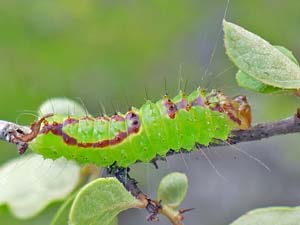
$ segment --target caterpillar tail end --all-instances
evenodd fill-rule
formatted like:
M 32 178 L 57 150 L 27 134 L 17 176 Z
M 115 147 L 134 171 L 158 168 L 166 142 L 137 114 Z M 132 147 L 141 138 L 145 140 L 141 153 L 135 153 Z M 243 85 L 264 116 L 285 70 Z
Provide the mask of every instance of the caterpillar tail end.
M 42 122 L 47 118 L 51 116 L 53 116 L 53 114 L 48 114 L 33 123 L 30 128 L 26 126 L 19 125 L 11 122 L 5 121 L 0 120 L 0 140 L 2 140 L 16 145 L 17 149 L 17 150 L 20 155 L 25 153 L 28 148 L 28 142 L 32 141 L 39 133 Z

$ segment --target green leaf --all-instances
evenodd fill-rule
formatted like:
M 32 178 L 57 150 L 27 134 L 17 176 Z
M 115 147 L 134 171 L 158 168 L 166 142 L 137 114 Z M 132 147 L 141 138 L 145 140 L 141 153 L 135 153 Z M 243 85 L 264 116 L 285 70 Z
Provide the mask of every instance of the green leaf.
M 69 216 L 71 208 L 72 205 L 75 198 L 78 193 L 78 190 L 77 192 L 71 195 L 61 206 L 57 212 L 52 220 L 50 225 L 67 225 L 69 220 Z M 118 223 L 117 217 L 115 217 L 115 219 L 111 221 L 112 222 L 108 225 L 117 225 Z
M 39 214 L 31 218 L 27 219 L 19 219 L 12 215 L 11 211 L 7 205 L 4 205 L 0 206 L 0 224 L 3 225 L 48 225 L 50 220 L 51 221 L 53 216 L 59 207 L 60 202 L 53 202 L 48 206 Z M 63 225 L 68 225 L 66 224 L 60 224 Z
M 275 45 L 272 47 L 275 47 L 277 49 L 286 56 L 299 66 L 299 64 L 297 60 L 293 54 L 292 51 L 291 51 L 286 48 L 282 46 L 279 46 Z
M 63 224 L 67 225 L 68 223 L 69 214 L 71 207 L 76 195 L 79 192 L 75 192 L 77 193 L 72 194 L 61 206 L 57 212 L 52 220 L 50 225 L 63 225 Z
M 224 40 L 227 53 L 231 60 L 236 64 L 239 69 L 262 83 L 275 87 L 286 89 L 295 89 L 300 88 L 300 67 L 292 60 L 275 47 L 260 37 L 232 23 L 224 21 L 223 23 L 224 29 Z
M 162 204 L 167 205 L 173 208 L 175 208 L 179 206 L 184 199 L 187 192 L 188 186 L 188 180 L 185 174 L 176 172 L 167 175 L 162 179 L 159 185 L 158 190 L 158 194 L 157 199 L 162 201 Z
M 39 116 L 41 116 L 50 113 L 61 114 L 73 116 L 75 115 L 78 116 L 86 116 L 87 114 L 87 110 L 85 110 L 83 106 L 82 106 L 76 102 L 67 98 L 54 98 L 46 101 L 40 106 L 38 110 Z
M 69 219 L 69 225 L 109 225 L 116 224 L 115 218 L 120 212 L 125 210 L 129 208 L 137 207 L 139 201 L 132 196 L 123 186 L 116 178 L 100 178 L 90 183 L 80 190 L 78 194 L 75 199 L 70 212 Z
M 276 87 L 271 86 L 263 83 L 263 82 L 257 80 L 244 72 L 243 72 L 240 70 L 239 70 L 236 75 L 236 80 L 239 86 L 243 87 L 244 88 L 250 89 L 250 90 L 262 93 L 276 93 L 284 91 L 283 89 Z
M 1 179 L 0 188 L 0 204 L 7 204 L 10 208 L 13 214 L 18 218 L 25 219 L 34 216 L 42 210 L 53 201 L 62 200 L 75 188 L 79 180 L 80 168 L 75 164 L 62 158 L 54 161 L 49 159 L 45 160 L 40 155 L 28 154 L 28 155 L 17 158 L 3 165 L 0 169 L 0 175 Z
M 262 82 L 258 80 L 257 80 L 244 72 L 240 70 L 239 70 L 236 75 L 236 80 L 239 86 L 243 87 L 244 88 L 250 89 L 250 90 L 262 93 L 276 93 L 289 92 L 289 90 L 283 89 L 265 84 Z M 276 48 L 293 61 L 298 65 L 299 65 L 296 59 L 292 53 L 292 52 L 285 48 L 286 47 L 278 46 L 273 46 Z
M 276 225 L 299 225 L 300 217 L 300 207 L 293 207 L 295 208 L 287 207 L 269 207 L 271 208 L 266 208 L 256 209 L 247 213 L 239 218 L 230 225 Z

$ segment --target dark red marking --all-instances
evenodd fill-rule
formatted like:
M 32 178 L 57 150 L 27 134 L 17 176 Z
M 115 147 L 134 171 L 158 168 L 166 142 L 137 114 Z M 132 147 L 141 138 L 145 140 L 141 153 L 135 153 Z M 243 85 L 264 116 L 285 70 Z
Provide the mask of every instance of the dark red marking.
M 236 111 L 234 107 L 230 102 L 228 102 L 224 103 L 221 107 L 223 108 L 225 114 L 227 114 L 227 115 L 231 120 L 239 125 L 241 125 L 241 121 L 237 116 Z
M 111 120 L 114 121 L 125 121 L 124 117 L 120 116 L 122 115 L 114 114 L 116 115 L 111 116 Z
M 174 119 L 177 111 L 177 107 L 176 104 L 173 103 L 170 99 L 171 98 L 165 97 L 164 98 L 163 103 L 166 109 L 168 116 L 172 119 Z
M 215 106 L 214 106 L 210 108 L 214 111 L 217 111 L 223 113 L 224 111 L 224 110 L 219 103 L 216 103 Z
M 64 121 L 63 124 L 65 126 L 72 124 L 78 123 L 79 122 L 78 119 L 70 118 L 70 117 Z
M 140 122 L 138 117 L 137 114 L 132 111 L 131 111 L 127 113 L 125 118 L 127 118 L 125 119 L 131 121 L 131 126 L 128 127 L 128 132 L 129 134 L 133 133 L 137 133 L 139 130 L 140 126 Z
M 110 118 L 104 117 L 97 117 L 96 120 L 102 120 L 107 121 L 111 120 L 116 121 L 126 121 L 124 120 L 130 121 L 130 125 L 127 129 L 127 132 L 120 131 L 117 135 L 111 139 L 107 139 L 92 143 L 92 142 L 83 143 L 77 142 L 76 138 L 72 137 L 63 131 L 63 127 L 70 124 L 74 124 L 79 123 L 80 119 L 75 119 L 69 118 L 61 123 L 54 122 L 51 124 L 46 123 L 41 129 L 40 133 L 44 134 L 51 133 L 57 136 L 61 136 L 64 142 L 68 145 L 73 145 L 84 148 L 103 148 L 108 146 L 115 145 L 120 143 L 124 140 L 130 135 L 138 132 L 140 127 L 140 123 L 138 115 L 134 111 L 130 111 L 126 114 L 125 118 L 118 114 L 114 115 Z M 88 118 L 82 118 L 85 119 L 90 119 Z
M 174 119 L 176 115 L 177 111 L 179 111 L 181 109 L 188 111 L 190 110 L 192 106 L 191 105 L 185 97 L 182 97 L 181 100 L 176 103 L 176 104 L 171 101 L 166 95 L 164 98 L 164 99 L 163 103 L 166 109 L 168 116 L 172 119 Z
M 104 140 L 104 141 L 93 143 L 92 147 L 95 148 L 101 148 L 105 147 L 109 145 L 109 140 Z
M 54 135 L 61 136 L 63 135 L 63 130 L 62 132 L 63 124 L 61 123 L 53 122 L 52 124 L 48 124 L 43 126 L 40 132 L 41 133 L 46 134 L 50 132 L 51 131 Z
M 108 121 L 111 119 L 109 117 L 101 115 L 102 116 L 98 116 L 94 119 L 104 121 Z
M 119 132 L 114 138 L 109 141 L 109 145 L 115 145 L 120 143 L 121 142 L 128 136 L 126 132 Z
M 62 129 L 61 132 L 63 134 L 61 134 L 65 143 L 67 143 L 69 145 L 77 145 L 77 140 L 75 138 L 71 137 L 65 133 L 62 132 Z
M 241 125 L 241 120 L 236 117 L 232 112 L 226 112 L 226 113 L 232 121 L 233 121 L 239 125 Z
M 93 143 L 78 143 L 77 146 L 79 147 L 88 148 L 93 147 Z

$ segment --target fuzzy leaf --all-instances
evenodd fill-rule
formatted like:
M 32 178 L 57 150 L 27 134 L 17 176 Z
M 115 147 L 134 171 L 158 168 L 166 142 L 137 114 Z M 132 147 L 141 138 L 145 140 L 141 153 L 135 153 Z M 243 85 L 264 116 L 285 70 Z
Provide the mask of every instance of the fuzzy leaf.
M 260 37 L 235 24 L 224 21 L 223 23 L 224 29 L 224 38 L 226 51 L 231 60 L 236 64 L 239 69 L 262 83 L 275 87 L 286 89 L 295 89 L 300 88 L 300 67 L 292 60 L 275 47 Z
M 276 93 L 287 92 L 290 90 L 283 89 L 265 84 L 262 82 L 258 80 L 257 80 L 244 72 L 240 70 L 239 70 L 236 75 L 236 80 L 239 85 L 240 86 L 244 88 L 250 89 L 250 90 L 262 93 Z M 299 65 L 296 59 L 292 53 L 292 52 L 285 48 L 286 47 L 278 46 L 273 46 L 276 48 L 293 61 L 298 65 Z
M 284 90 L 277 87 L 275 87 L 265 84 L 262 82 L 257 80 L 244 72 L 243 72 L 240 70 L 239 70 L 236 75 L 236 80 L 238 84 L 238 85 L 244 88 L 250 89 L 250 90 L 262 93 L 276 93 L 281 92 Z
M 279 50 L 279 51 L 285 55 L 295 63 L 299 66 L 299 64 L 297 60 L 293 54 L 292 51 L 291 51 L 286 48 L 282 46 L 279 46 L 275 45 L 274 47 Z
M 162 201 L 162 204 L 167 205 L 173 208 L 175 208 L 179 206 L 184 199 L 187 192 L 188 186 L 188 180 L 185 174 L 176 172 L 167 175 L 162 179 L 159 185 L 158 190 L 158 194 L 157 199 Z
M 33 216 L 37 214 L 53 201 L 62 200 L 75 188 L 79 180 L 80 167 L 75 164 L 62 158 L 54 161 L 49 159 L 45 160 L 40 155 L 28 154 L 30 155 L 23 156 L 13 160 L 3 165 L 0 169 L 0 175 L 1 179 L 0 184 L 0 204 L 7 204 L 17 218 L 25 219 Z
M 123 186 L 116 178 L 100 178 L 88 184 L 83 188 L 79 192 L 75 199 L 70 211 L 69 220 L 69 225 L 111 225 L 116 223 L 116 217 L 120 212 L 130 208 L 136 207 L 139 203 Z
M 79 116 L 86 116 L 87 114 L 87 110 L 85 110 L 83 106 L 72 100 L 67 98 L 53 98 L 46 101 L 40 106 L 38 110 L 39 116 L 42 116 L 46 114 L 51 113 L 67 115 L 74 116 L 74 115 Z
M 68 224 L 69 213 L 73 202 L 77 193 L 77 192 L 73 194 L 62 204 L 52 220 L 50 225 L 57 225 Z
M 287 207 L 269 207 L 271 208 L 266 208 L 256 209 L 249 212 L 239 218 L 230 225 L 276 225 L 299 225 L 300 217 L 300 207 L 293 207 L 295 208 Z

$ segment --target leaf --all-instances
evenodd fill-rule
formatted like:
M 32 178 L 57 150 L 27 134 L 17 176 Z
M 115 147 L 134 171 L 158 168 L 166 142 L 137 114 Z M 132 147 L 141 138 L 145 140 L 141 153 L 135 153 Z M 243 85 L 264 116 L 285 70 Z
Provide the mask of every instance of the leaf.
M 68 224 L 68 220 L 69 214 L 73 201 L 74 200 L 76 195 L 79 192 L 77 192 L 68 197 L 68 198 L 61 206 L 57 212 L 52 220 L 50 225 L 59 225 Z
M 130 208 L 136 207 L 140 202 L 132 196 L 123 186 L 116 178 L 100 178 L 90 183 L 80 190 L 78 194 L 75 199 L 70 212 L 69 219 L 69 225 L 110 225 L 115 224 L 115 218 L 120 212 Z
M 250 89 L 250 90 L 262 93 L 277 93 L 288 92 L 288 90 L 275 87 L 265 84 L 262 82 L 257 80 L 244 72 L 240 70 L 239 70 L 236 75 L 236 80 L 239 86 L 243 87 L 244 88 Z M 292 53 L 292 52 L 285 48 L 286 47 L 278 46 L 273 46 L 276 48 L 293 61 L 298 65 L 299 65 L 296 59 Z
M 239 70 L 236 75 L 236 80 L 239 86 L 243 87 L 244 88 L 250 89 L 250 90 L 262 93 L 276 93 L 281 92 L 284 90 L 277 87 L 272 87 L 274 86 L 267 85 L 262 82 L 257 80 L 244 72 L 243 72 L 240 70 Z
M 28 218 L 34 216 L 41 211 L 52 202 L 55 201 L 64 199 L 75 187 L 79 180 L 80 168 L 75 164 L 62 158 L 54 161 L 49 159 L 45 160 L 39 155 L 31 154 L 23 156 L 13 160 L 3 165 L 0 169 L 0 175 L 1 179 L 0 188 L 0 204 L 7 204 L 10 208 L 15 216 L 22 219 Z
M 52 220 L 50 225 L 67 225 L 68 223 L 70 210 L 73 203 L 73 201 L 77 194 L 77 192 L 76 192 L 67 199 L 61 206 L 57 212 Z M 117 225 L 118 223 L 117 217 L 114 218 L 109 225 Z
M 277 49 L 291 60 L 299 66 L 299 64 L 297 60 L 293 54 L 292 51 L 291 51 L 286 48 L 282 46 L 279 46 L 275 45 L 272 47 L 275 47 Z
M 39 116 L 42 116 L 46 114 L 51 113 L 67 115 L 74 116 L 74 115 L 79 116 L 86 116 L 87 114 L 87 110 L 85 110 L 83 106 L 82 106 L 76 102 L 67 98 L 53 98 L 46 101 L 38 108 Z
M 230 225 L 276 225 L 299 225 L 300 217 L 300 207 L 269 207 L 271 208 L 266 208 L 256 209 L 249 212 L 239 218 Z
M 237 66 L 241 70 L 255 79 L 271 86 L 286 89 L 295 89 L 300 88 L 300 68 L 295 62 L 269 43 L 260 37 L 250 32 L 235 24 L 224 21 L 223 23 L 224 29 L 224 40 L 227 54 L 230 58 Z
M 4 205 L 0 206 L 0 224 L 3 225 L 49 225 L 49 221 L 51 221 L 53 216 L 59 207 L 60 202 L 55 202 L 53 203 L 52 203 L 48 206 L 39 214 L 31 218 L 27 219 L 19 219 L 15 217 L 11 214 L 11 211 L 7 205 Z M 68 225 L 66 224 L 60 224 L 63 225 Z
M 158 190 L 158 194 L 157 199 L 162 201 L 162 204 L 167 205 L 173 208 L 175 208 L 179 206 L 184 199 L 187 192 L 188 186 L 188 180 L 185 174 L 176 172 L 167 175 L 162 179 L 159 185 Z

